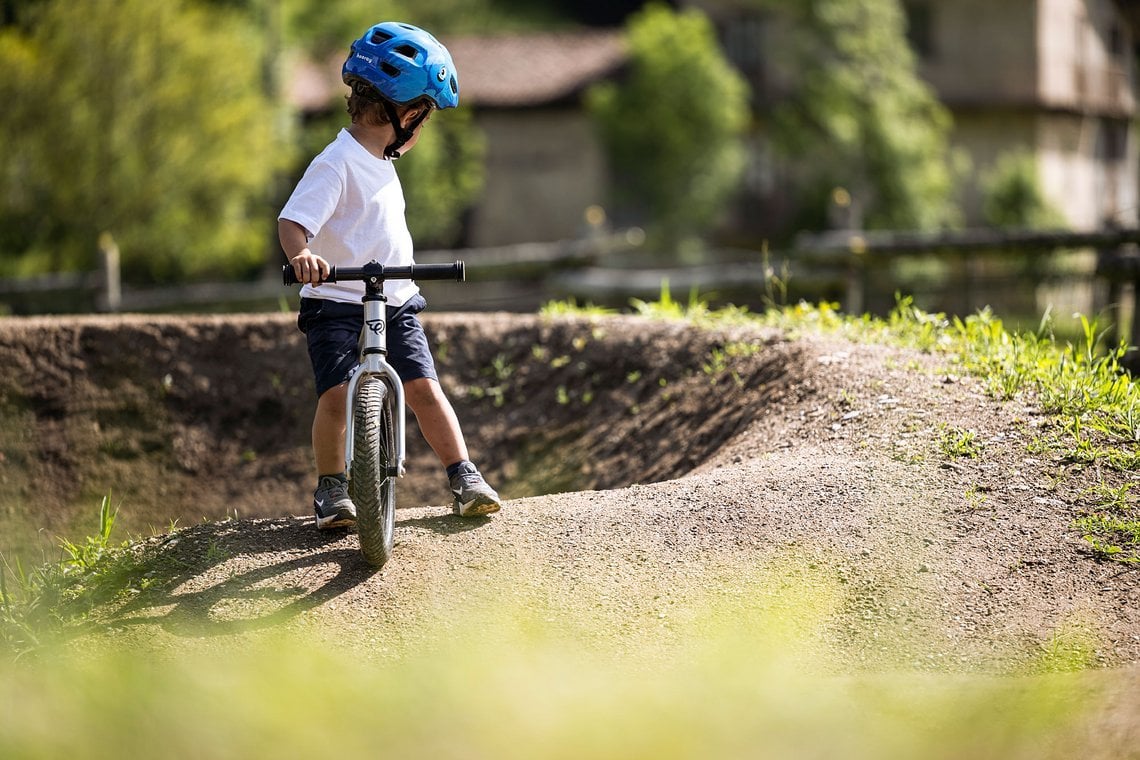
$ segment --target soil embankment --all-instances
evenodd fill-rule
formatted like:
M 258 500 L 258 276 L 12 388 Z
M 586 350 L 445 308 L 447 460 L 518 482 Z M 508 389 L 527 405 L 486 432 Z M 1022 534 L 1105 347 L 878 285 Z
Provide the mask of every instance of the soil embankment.
M 51 534 L 72 531 L 109 490 L 129 531 L 165 530 L 172 519 L 189 528 L 149 542 L 150 549 L 181 568 L 178 578 L 150 588 L 112 617 L 170 636 L 228 633 L 239 628 L 333 621 L 338 636 L 408 642 L 450 588 L 463 596 L 499 595 L 603 637 L 676 635 L 716 598 L 717 616 L 739 613 L 774 588 L 812 588 L 829 601 L 825 638 L 859 662 L 940 668 L 1051 658 L 1106 667 L 1140 662 L 1140 603 L 1133 569 L 1094 558 L 1071 525 L 1095 473 L 1026 453 L 1041 416 L 1017 403 L 997 404 L 935 356 L 824 337 L 787 337 L 753 328 L 706 329 L 626 317 L 594 319 L 496 315 L 438 315 L 427 318 L 445 387 L 457 408 L 473 451 L 489 477 L 510 500 L 493 520 L 462 521 L 449 515 L 444 478 L 412 426 L 408 480 L 401 482 L 396 559 L 378 575 L 370 572 L 354 554 L 354 535 L 320 536 L 305 518 L 311 480 L 307 434 L 313 402 L 305 351 L 288 315 L 6 320 L 0 323 L 0 490 L 6 542 L 23 523 Z M 952 460 L 938 448 L 939 434 L 947 424 L 975 431 L 984 455 Z

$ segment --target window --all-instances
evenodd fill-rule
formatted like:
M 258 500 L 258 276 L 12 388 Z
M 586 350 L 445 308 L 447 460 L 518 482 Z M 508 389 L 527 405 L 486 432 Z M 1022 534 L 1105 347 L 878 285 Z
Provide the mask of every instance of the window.
M 1106 163 L 1115 163 L 1122 162 L 1127 159 L 1128 153 L 1129 123 L 1123 119 L 1101 119 L 1100 126 L 1100 148 L 1098 152 Z

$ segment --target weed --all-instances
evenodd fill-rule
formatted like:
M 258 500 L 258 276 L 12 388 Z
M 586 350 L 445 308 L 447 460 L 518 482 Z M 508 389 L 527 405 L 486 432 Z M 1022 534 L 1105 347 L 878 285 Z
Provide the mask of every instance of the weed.
M 549 301 L 540 308 L 539 313 L 544 316 L 550 317 L 567 316 L 602 316 L 614 314 L 616 310 L 606 307 L 598 306 L 588 302 L 580 305 L 573 297 L 564 301 Z
M 1129 563 L 1140 563 L 1140 512 L 1135 501 L 1128 494 L 1136 484 L 1129 482 L 1119 486 L 1098 483 L 1084 493 L 1093 499 L 1093 512 L 1074 521 L 1074 526 L 1096 554 L 1108 559 Z
M 716 384 L 717 378 L 720 374 L 724 373 L 727 368 L 727 354 L 721 349 L 713 348 L 710 355 L 710 360 L 702 365 L 702 369 L 705 374 L 710 376 L 712 384 Z
M 1091 515 L 1077 519 L 1073 526 L 1080 531 L 1083 539 L 1087 542 L 1095 553 L 1107 559 L 1129 563 L 1140 563 L 1140 520 L 1128 520 L 1100 515 Z
M 940 448 L 948 458 L 974 458 L 978 457 L 981 451 L 981 445 L 977 440 L 977 436 L 974 431 L 943 424 L 939 439 Z
M 59 560 L 28 571 L 17 558 L 12 564 L 5 557 L 0 572 L 0 651 L 16 656 L 35 650 L 48 640 L 83 621 L 90 611 L 140 582 L 141 575 L 136 572 L 140 562 L 138 553 L 131 551 L 127 542 L 117 546 L 110 543 L 116 515 L 108 494 L 100 502 L 98 531 L 80 543 L 59 539 L 62 552 Z

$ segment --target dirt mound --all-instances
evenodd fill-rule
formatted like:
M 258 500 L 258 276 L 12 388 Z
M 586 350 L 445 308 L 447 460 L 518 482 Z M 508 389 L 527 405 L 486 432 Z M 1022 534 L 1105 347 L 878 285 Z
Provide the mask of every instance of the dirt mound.
M 668 644 L 688 628 L 670 623 L 717 598 L 719 614 L 730 615 L 779 588 L 815 588 L 835 606 L 823 637 L 858 662 L 952 667 L 997 657 L 1060 667 L 1140 663 L 1140 609 L 1133 570 L 1092 555 L 1072 525 L 1090 488 L 1106 475 L 1047 453 L 1028 454 L 1028 444 L 1049 421 L 1017 401 L 999 405 L 933 355 L 818 336 L 789 337 L 752 328 L 704 330 L 685 324 L 620 317 L 598 319 L 447 315 L 427 318 L 445 386 L 459 412 L 474 455 L 509 501 L 493 520 L 452 518 L 440 469 L 416 432 L 410 438 L 409 478 L 401 483 L 396 559 L 377 574 L 357 560 L 354 535 L 317 536 L 305 518 L 311 482 L 308 431 L 313 403 L 307 359 L 290 315 L 232 317 L 5 320 L 0 326 L 1 497 L 7 511 L 2 540 L 11 542 L 20 515 L 35 514 L 37 526 L 63 533 L 110 488 L 130 530 L 232 515 L 242 520 L 202 525 L 147 543 L 153 562 L 182 569 L 170 582 L 152 585 L 109 618 L 143 636 L 192 637 L 288 624 L 335 630 L 340 642 L 406 642 L 414 648 L 426 620 L 440 636 L 451 620 L 447 600 L 499 595 L 611 642 L 629 632 Z M 982 456 L 952 458 L 938 444 L 948 425 L 973 432 Z
M 305 514 L 313 477 L 308 435 L 314 401 L 307 356 L 290 314 L 214 317 L 96 317 L 72 319 L 7 319 L 0 330 L 0 459 L 5 465 L 0 487 L 6 551 L 38 529 L 52 536 L 80 534 L 108 490 L 120 508 L 120 526 L 136 534 L 207 519 Z M 793 347 L 769 335 L 734 339 L 730 333 L 694 331 L 681 324 L 617 318 L 598 322 L 504 315 L 481 317 L 438 315 L 424 320 L 435 344 L 442 381 L 458 411 L 471 448 L 486 473 L 508 498 L 677 478 L 708 460 L 733 436 L 746 429 L 766 405 L 798 392 L 802 373 Z M 444 504 L 449 497 L 437 462 L 411 422 L 408 478 L 400 484 L 400 506 Z

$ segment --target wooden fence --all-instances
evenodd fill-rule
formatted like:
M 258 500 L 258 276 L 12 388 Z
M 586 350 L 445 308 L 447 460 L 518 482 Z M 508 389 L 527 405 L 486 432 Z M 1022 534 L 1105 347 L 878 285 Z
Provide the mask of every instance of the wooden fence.
M 1100 294 L 1091 307 L 1129 336 L 1140 336 L 1140 314 L 1136 294 L 1140 292 L 1140 228 L 1085 231 L 968 230 L 936 233 L 839 231 L 799 236 L 790 249 L 766 255 L 754 250 L 709 252 L 702 264 L 664 266 L 640 248 L 636 234 L 623 232 L 584 239 L 489 248 L 417 252 L 417 262 L 467 261 L 468 284 L 423 283 L 423 289 L 436 310 L 531 311 L 552 298 L 572 297 L 605 305 L 626 306 L 631 297 L 648 299 L 658 295 L 665 280 L 675 297 L 683 299 L 695 288 L 711 301 L 762 307 L 768 299 L 838 300 L 848 313 L 884 312 L 898 287 L 926 288 L 921 279 L 899 285 L 900 262 L 933 261 L 942 266 L 930 288 L 942 292 L 927 308 L 963 314 L 992 302 L 999 310 L 1036 279 L 1093 287 Z M 0 280 L 0 308 L 13 313 L 60 313 L 90 311 L 172 311 L 271 308 L 295 297 L 295 291 L 282 287 L 276 265 L 257 281 L 201 283 L 161 288 L 134 288 L 119 281 L 117 248 L 109 237 L 100 243 L 102 266 L 97 272 L 49 275 L 21 280 Z M 1041 253 L 1084 250 L 1081 268 L 1062 270 L 1040 265 Z

